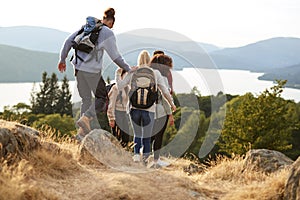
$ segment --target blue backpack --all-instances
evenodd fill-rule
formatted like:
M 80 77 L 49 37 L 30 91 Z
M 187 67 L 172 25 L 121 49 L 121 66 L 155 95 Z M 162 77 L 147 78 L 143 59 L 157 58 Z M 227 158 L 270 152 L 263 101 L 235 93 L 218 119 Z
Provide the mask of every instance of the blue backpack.
M 79 56 L 78 56 L 77 52 L 80 51 L 87 53 L 89 53 L 94 49 L 97 44 L 98 36 L 99 36 L 99 32 L 102 28 L 103 24 L 100 20 L 94 17 L 89 16 L 89 17 L 86 18 L 86 24 L 80 29 L 75 38 L 72 42 L 72 47 L 75 51 L 75 57 L 83 61 L 83 59 Z

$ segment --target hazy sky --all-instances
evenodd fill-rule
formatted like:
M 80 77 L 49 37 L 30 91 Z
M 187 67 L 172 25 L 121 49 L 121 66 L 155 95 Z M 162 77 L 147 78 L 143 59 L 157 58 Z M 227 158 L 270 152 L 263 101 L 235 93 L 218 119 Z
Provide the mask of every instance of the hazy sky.
M 116 34 L 143 28 L 161 28 L 177 32 L 195 41 L 214 44 L 220 47 L 234 47 L 241 46 L 261 40 L 279 36 L 286 37 L 296 37 L 300 38 L 300 0 L 183 0 L 179 1 L 157 0 L 146 1 L 140 0 L 80 0 L 8 0 L 2 2 L 0 16 L 0 27 L 25 25 L 40 26 L 57 29 L 68 32 L 72 32 L 76 30 L 85 22 L 85 18 L 90 15 L 95 17 L 102 18 L 104 10 L 109 7 L 115 8 L 116 12 L 116 22 L 114 28 Z

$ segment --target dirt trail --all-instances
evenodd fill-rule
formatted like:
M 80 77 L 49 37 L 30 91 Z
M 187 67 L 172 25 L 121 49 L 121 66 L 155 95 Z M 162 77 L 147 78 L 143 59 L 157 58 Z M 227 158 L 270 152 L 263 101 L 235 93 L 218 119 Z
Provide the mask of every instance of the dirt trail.
M 188 178 L 186 174 L 178 169 L 178 166 L 170 166 L 164 169 L 149 170 L 149 172 L 139 173 L 134 173 L 119 171 L 102 166 L 102 167 L 81 165 L 81 169 L 73 174 L 61 178 L 63 179 L 55 179 L 51 178 L 36 180 L 37 183 L 50 193 L 54 194 L 60 199 L 70 199 L 74 200 L 91 199 L 97 200 L 98 199 L 152 199 L 176 199 L 180 200 L 185 199 L 197 199 L 201 196 L 200 189 L 196 187 L 194 182 Z

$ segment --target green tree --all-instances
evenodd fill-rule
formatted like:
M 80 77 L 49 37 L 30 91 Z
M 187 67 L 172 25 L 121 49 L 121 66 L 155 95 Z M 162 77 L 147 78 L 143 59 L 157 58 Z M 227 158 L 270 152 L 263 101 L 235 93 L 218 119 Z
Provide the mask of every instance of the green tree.
M 66 135 L 70 136 L 74 134 L 76 130 L 75 126 L 74 125 L 74 119 L 70 116 L 65 115 L 61 116 L 60 114 L 49 114 L 42 117 L 41 117 L 33 123 L 33 127 L 38 129 L 42 129 L 46 126 L 45 125 L 50 127 L 54 129 L 54 131 L 53 131 L 56 136 L 61 137 Z
M 290 102 L 281 98 L 281 94 L 286 81 L 277 81 L 277 85 L 273 86 L 270 90 L 268 88 L 256 98 L 252 94 L 248 93 L 245 95 L 237 98 L 231 103 L 227 104 L 227 114 L 221 134 L 221 139 L 219 143 L 220 150 L 229 154 L 234 153 L 243 154 L 250 149 L 264 148 L 281 151 L 291 148 L 290 140 L 292 131 L 296 128 L 297 121 L 291 118 Z
M 24 103 L 18 103 L 18 104 L 11 106 L 13 107 L 8 106 L 4 106 L 4 110 L 2 114 L 1 112 L 1 119 L 7 120 L 10 121 L 17 121 L 24 124 L 25 122 L 26 124 L 27 119 L 26 119 L 28 114 L 29 114 L 31 110 L 30 111 L 30 106 Z
M 42 83 L 40 84 L 40 88 L 39 92 L 32 91 L 31 96 L 31 109 L 33 114 L 51 114 L 58 113 L 62 115 L 66 114 L 72 116 L 72 106 L 71 99 L 72 95 L 69 89 L 69 84 L 68 80 L 65 75 L 62 81 L 61 87 L 59 87 L 58 79 L 56 74 L 52 73 L 51 77 L 48 77 L 47 72 L 42 73 Z
M 223 105 L 219 110 L 218 108 L 218 112 L 214 112 L 207 118 L 202 117 L 203 125 L 200 125 L 201 131 L 201 137 L 198 138 L 198 140 L 197 144 L 200 145 L 201 143 L 201 146 L 197 147 L 198 151 L 197 155 L 200 159 L 201 160 L 210 159 L 214 159 L 218 153 L 219 149 L 218 145 L 217 145 L 223 126 L 225 115 L 225 105 Z
M 176 95 L 177 99 L 176 100 L 178 104 L 178 106 L 183 107 L 188 107 L 196 109 L 199 109 L 198 96 L 192 93 L 188 93 L 190 94 L 178 94 Z
M 51 78 L 48 79 L 49 84 L 50 86 L 46 94 L 47 98 L 47 103 L 45 107 L 45 114 L 49 114 L 58 113 L 56 108 L 59 98 L 59 94 L 61 93 L 59 87 L 57 75 L 54 73 L 52 73 Z
M 47 75 L 47 71 L 42 74 L 42 82 L 40 85 L 40 92 L 36 93 L 32 93 L 31 96 L 32 113 L 36 114 L 41 113 L 48 114 L 52 114 L 56 112 L 55 107 L 57 105 L 59 96 L 59 90 L 58 79 L 55 73 L 53 73 L 50 79 Z
M 199 125 L 199 119 L 200 111 L 198 110 L 193 109 L 188 111 L 192 111 L 187 115 L 182 109 L 181 113 L 181 124 L 177 132 L 173 129 L 172 128 L 167 131 L 173 131 L 172 135 L 169 133 L 165 134 L 167 135 L 169 139 L 168 143 L 171 143 L 164 148 L 161 153 L 164 154 L 170 153 L 173 156 L 178 157 L 184 155 L 189 148 L 195 139 Z
M 191 92 L 190 93 L 195 95 L 199 97 L 201 96 L 201 93 L 199 89 L 195 86 L 191 89 Z
M 282 152 L 292 159 L 295 160 L 300 156 L 300 103 L 295 104 L 291 103 L 291 104 L 295 106 L 293 106 L 291 106 L 291 112 L 289 113 L 293 113 L 295 114 L 294 116 L 295 120 L 299 121 L 298 122 L 298 126 L 297 129 L 292 132 L 292 137 L 290 141 L 290 142 L 292 145 L 292 149 L 290 149 L 286 151 Z M 294 109 L 296 112 L 293 111 L 293 108 L 295 107 L 295 109 Z
M 204 138 L 208 128 L 209 122 L 209 118 L 206 118 L 204 112 L 201 111 L 200 114 L 198 111 L 197 113 L 198 119 L 197 119 L 196 115 L 195 118 L 196 119 L 199 120 L 199 126 L 196 134 L 194 139 L 189 148 L 187 151 L 196 155 L 198 155 L 200 149 L 203 142 L 203 138 Z M 195 123 L 190 123 L 192 127 Z M 191 120 L 191 118 L 188 119 Z
M 19 114 L 28 113 L 31 111 L 30 108 L 30 106 L 24 103 L 19 103 L 15 105 L 14 105 L 11 110 L 15 113 L 19 115 Z
M 56 106 L 55 107 L 55 112 L 60 114 L 62 115 L 66 114 L 67 115 L 72 116 L 72 104 L 71 99 L 72 95 L 69 89 L 69 82 L 66 76 L 65 75 L 62 81 L 61 89 L 59 90 L 58 97 L 58 101 Z

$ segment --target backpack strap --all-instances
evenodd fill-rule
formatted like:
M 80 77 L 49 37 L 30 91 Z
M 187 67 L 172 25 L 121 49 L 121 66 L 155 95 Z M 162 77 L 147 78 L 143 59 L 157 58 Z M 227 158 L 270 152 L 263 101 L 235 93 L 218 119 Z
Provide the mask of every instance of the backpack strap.
M 159 93 L 157 83 L 158 82 L 157 79 L 156 75 L 154 70 L 152 69 L 153 74 L 155 81 L 155 90 L 157 94 L 157 98 L 155 102 L 157 105 L 158 101 L 158 97 Z
M 77 64 L 78 63 L 78 59 L 83 62 L 84 61 L 83 58 L 82 58 L 78 55 L 78 51 L 79 50 L 75 49 L 75 63 Z

